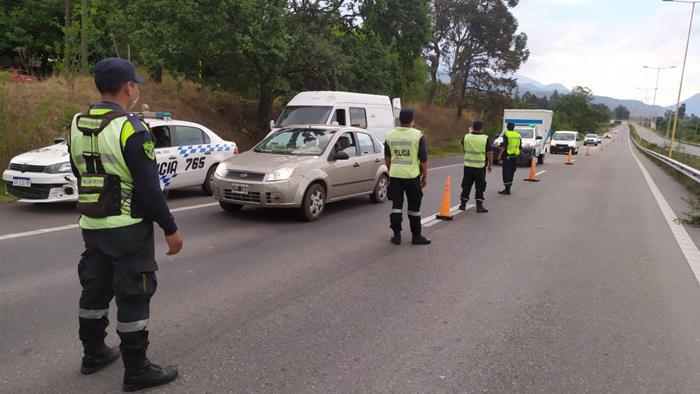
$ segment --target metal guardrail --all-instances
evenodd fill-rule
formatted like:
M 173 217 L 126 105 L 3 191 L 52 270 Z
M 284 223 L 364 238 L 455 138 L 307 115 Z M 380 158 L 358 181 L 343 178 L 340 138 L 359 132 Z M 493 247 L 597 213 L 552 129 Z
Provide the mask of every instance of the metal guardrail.
M 697 183 L 700 183 L 700 170 L 694 168 L 690 166 L 668 157 L 669 156 L 664 155 L 643 147 L 633 138 L 630 138 L 636 147 L 643 152 L 648 154 L 661 161 L 692 179 Z

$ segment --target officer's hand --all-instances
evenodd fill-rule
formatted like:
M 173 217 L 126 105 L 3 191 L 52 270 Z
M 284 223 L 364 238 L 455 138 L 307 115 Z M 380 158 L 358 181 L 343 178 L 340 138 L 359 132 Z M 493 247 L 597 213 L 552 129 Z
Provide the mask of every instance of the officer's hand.
M 422 179 L 421 180 L 420 182 L 421 188 L 425 188 L 427 184 L 427 178 L 428 177 L 424 176 L 420 178 Z
M 492 173 L 492 166 L 488 166 L 488 172 L 489 174 Z
M 173 234 L 165 236 L 166 242 L 169 248 L 167 255 L 174 255 L 180 252 L 183 246 L 183 242 L 181 237 L 179 231 L 177 231 Z

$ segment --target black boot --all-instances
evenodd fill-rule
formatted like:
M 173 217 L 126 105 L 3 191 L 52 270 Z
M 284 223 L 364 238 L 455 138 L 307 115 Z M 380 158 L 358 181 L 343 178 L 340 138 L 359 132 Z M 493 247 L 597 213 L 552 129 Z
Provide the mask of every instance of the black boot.
M 163 385 L 171 382 L 176 379 L 178 375 L 178 371 L 176 367 L 170 366 L 163 368 L 146 360 L 143 366 L 139 368 L 126 368 L 123 383 L 123 391 L 130 392 L 136 391 L 151 387 Z
M 394 232 L 393 236 L 391 239 L 391 243 L 393 243 L 395 245 L 400 245 L 401 243 L 401 233 L 399 232 Z
M 415 245 L 427 245 L 431 244 L 431 240 L 428 239 L 421 235 L 414 235 L 412 239 L 412 244 Z
M 467 200 L 461 200 L 459 207 L 459 210 L 464 211 L 466 210 Z
M 479 213 L 487 213 L 488 211 L 488 209 L 487 209 L 483 206 L 483 202 L 479 201 L 477 201 L 477 205 L 476 212 Z
M 511 195 L 511 193 L 510 186 L 506 186 L 504 190 L 498 192 L 499 194 L 506 195 Z
M 99 371 L 115 361 L 122 355 L 118 347 L 110 348 L 103 343 L 99 343 L 97 344 L 84 344 L 85 351 L 82 360 L 81 373 L 86 375 L 95 373 Z

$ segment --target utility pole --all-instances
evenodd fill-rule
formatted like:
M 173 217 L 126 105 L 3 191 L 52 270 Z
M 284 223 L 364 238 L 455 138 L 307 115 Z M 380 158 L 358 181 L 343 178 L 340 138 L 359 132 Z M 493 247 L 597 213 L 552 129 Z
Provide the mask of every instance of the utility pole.
M 88 0 L 81 0 L 81 71 L 84 75 L 88 73 L 87 52 L 87 14 Z

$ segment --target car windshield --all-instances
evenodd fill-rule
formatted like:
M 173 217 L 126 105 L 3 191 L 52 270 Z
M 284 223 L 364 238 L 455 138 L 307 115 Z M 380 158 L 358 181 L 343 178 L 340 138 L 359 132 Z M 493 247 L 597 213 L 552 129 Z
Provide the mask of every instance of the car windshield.
M 296 128 L 292 129 L 282 129 L 272 134 L 256 146 L 254 152 L 265 153 L 305 156 L 304 155 L 314 156 L 322 154 L 328 145 L 335 130 L 312 129 L 308 128 Z
M 571 141 L 575 140 L 576 136 L 574 133 L 556 133 L 553 138 L 554 140 L 561 141 Z
M 586 138 L 597 138 L 597 135 L 595 134 L 590 134 L 586 135 Z
M 530 139 L 534 138 L 534 130 L 531 128 L 515 128 L 515 131 L 519 133 L 523 139 Z
M 275 125 L 277 127 L 282 127 L 292 125 L 320 125 L 325 124 L 329 117 L 332 109 L 332 106 L 287 106 L 280 115 Z

